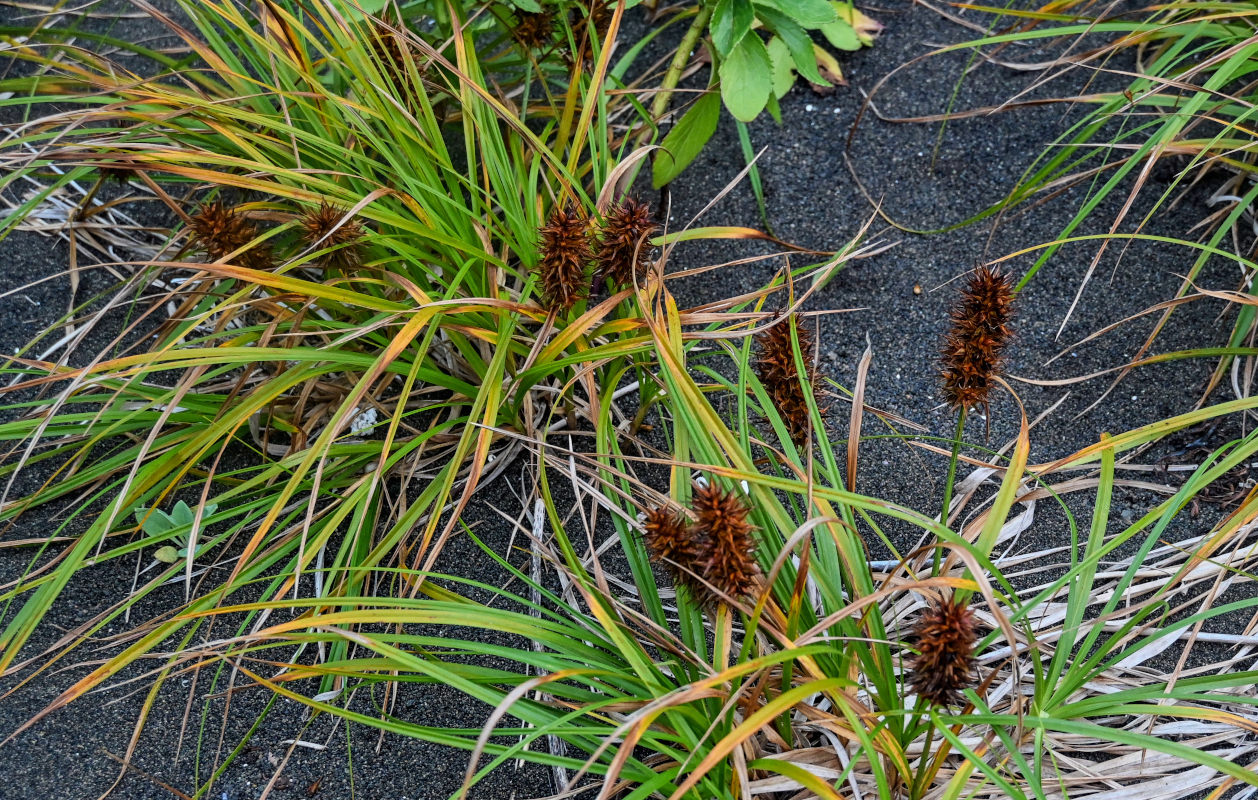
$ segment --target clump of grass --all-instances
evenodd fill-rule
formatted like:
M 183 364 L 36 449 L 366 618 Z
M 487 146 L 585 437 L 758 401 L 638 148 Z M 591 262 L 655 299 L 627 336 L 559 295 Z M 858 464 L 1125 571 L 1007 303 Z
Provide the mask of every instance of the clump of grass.
M 310 227 L 298 218 L 269 233 L 284 261 L 276 271 L 192 262 L 151 268 L 197 274 L 169 294 L 177 309 L 148 353 L 70 370 L 27 359 L 12 367 L 17 392 L 57 384 L 57 399 L 11 409 L 34 413 L 0 424 L 0 439 L 26 451 L 5 476 L 33 461 L 52 464 L 58 477 L 24 502 L 0 504 L 0 522 L 61 498 L 85 497 L 73 514 L 90 522 L 45 543 L 26 574 L 4 588 L 3 671 L 20 669 L 22 648 L 82 567 L 153 551 L 161 574 L 60 640 L 58 660 L 183 573 L 184 602 L 124 632 L 122 645 L 47 707 L 56 710 L 159 652 L 153 695 L 170 679 L 225 667 L 199 687 L 218 698 L 242 678 L 321 714 L 470 752 L 466 791 L 489 770 L 521 758 L 558 768 L 557 794 L 594 776 L 608 794 L 725 800 L 769 794 L 1030 800 L 1070 787 L 1081 793 L 1112 791 L 1113 775 L 1174 782 L 1189 764 L 1193 786 L 1258 781 L 1245 765 L 1258 751 L 1236 733 L 1253 729 L 1253 669 L 1154 669 L 1169 641 L 1188 659 L 1203 624 L 1258 605 L 1251 596 L 1216 607 L 1216 588 L 1253 574 L 1258 491 L 1211 529 L 1169 545 L 1166 529 L 1205 487 L 1258 455 L 1258 432 L 1220 449 L 1138 520 L 1110 524 L 1117 461 L 1177 430 L 1258 408 L 1253 397 L 1132 430 L 1049 464 L 1030 467 L 1026 422 L 984 497 L 976 489 L 967 527 L 850 487 L 828 436 L 800 452 L 768 371 L 758 377 L 747 322 L 790 286 L 823 283 L 857 248 L 822 265 L 793 266 L 753 296 L 683 311 L 662 280 L 657 303 L 625 306 L 623 316 L 565 318 L 589 286 L 588 212 L 616 169 L 602 86 L 578 75 L 564 104 L 591 123 L 534 129 L 512 114 L 482 70 L 472 33 L 457 31 L 443 93 L 465 101 L 453 129 L 423 101 L 401 116 L 397 90 L 355 72 L 371 62 L 369 26 L 337 0 L 284 3 L 283 38 L 230 2 L 186 5 L 206 35 L 186 43 L 226 65 L 193 91 L 161 78 L 140 86 L 88 58 L 89 77 L 0 84 L 36 98 L 55 91 L 116 105 L 146 120 L 145 175 L 263 193 L 281 210 L 312 206 L 325 244 L 352 223 L 360 231 L 333 246 L 374 256 L 336 284 L 311 279 Z M 526 526 L 536 572 L 527 574 L 459 522 L 475 491 L 523 452 L 536 458 L 538 481 Z M 1030 558 L 1002 537 L 1015 505 L 1092 489 L 1093 520 L 1086 539 Z M 361 711 L 361 691 L 448 686 L 495 710 L 483 731 L 443 728 Z M 32 125 L 22 176 L 101 155 L 89 112 Z M 779 369 L 816 420 L 811 342 L 791 318 L 774 325 Z M 452 534 L 479 543 L 509 581 L 436 573 L 431 565 Z M 933 594 L 953 592 L 919 624 L 918 657 L 905 671 L 895 632 L 906 590 Z M 590 452 L 548 441 L 564 393 L 592 431 Z M 923 555 L 899 553 L 892 529 L 910 528 L 957 557 L 927 578 Z M 221 209 L 206 241 L 225 259 L 259 237 Z M 638 469 L 666 467 L 675 499 L 645 513 L 645 537 L 635 536 L 633 498 L 660 493 Z M 949 709 L 976 660 L 996 687 L 973 711 Z M 649 561 L 653 555 L 691 587 L 666 607 Z M 634 436 L 625 396 L 656 415 L 653 442 Z M 223 474 L 218 463 L 230 445 L 253 449 L 257 463 Z M 267 415 L 292 444 L 275 448 L 248 437 Z M 555 475 L 568 476 L 579 500 L 570 516 L 549 491 Z M 781 452 L 752 438 L 759 417 L 783 432 Z M 532 647 L 503 647 L 466 634 L 471 630 L 518 636 Z M 193 777 L 206 797 L 222 769 Z M 872 542 L 893 552 L 890 564 L 869 559 Z M 158 516 L 176 495 L 202 499 Z M 853 390 L 853 431 L 868 399 Z M 861 436 L 851 434 L 848 465 L 860 456 Z M 595 541 L 599 524 L 614 526 L 616 538 Z M 995 623 L 979 638 L 972 615 Z M 51 71 L 61 62 L 28 53 Z M 265 92 L 257 76 L 280 76 Z M 330 47 L 326 61 L 303 56 Z
M 800 325 L 798 315 L 793 313 L 780 318 L 756 336 L 757 350 L 755 364 L 756 375 L 785 424 L 791 439 L 797 448 L 803 448 L 812 436 L 813 421 L 809 399 L 821 377 L 816 362 L 812 332 Z M 826 408 L 819 406 L 818 410 L 824 418 Z

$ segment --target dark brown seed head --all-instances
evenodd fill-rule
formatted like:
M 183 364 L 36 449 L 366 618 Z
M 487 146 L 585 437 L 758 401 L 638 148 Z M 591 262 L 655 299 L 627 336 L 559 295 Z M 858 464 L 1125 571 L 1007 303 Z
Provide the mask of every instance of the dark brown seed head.
M 204 250 L 210 262 L 217 262 L 250 243 L 257 235 L 256 227 L 235 209 L 229 208 L 219 201 L 214 201 L 202 206 L 191 218 L 192 237 L 195 244 Z M 253 245 L 233 259 L 234 263 L 252 269 L 266 269 L 273 265 L 269 245 Z
M 592 0 L 586 19 L 587 30 L 592 37 L 601 35 L 607 31 L 612 19 L 615 9 L 615 0 Z
M 913 634 L 918 652 L 909 662 L 909 685 L 916 694 L 938 705 L 958 704 L 962 701 L 961 690 L 974 684 L 974 647 L 977 636 L 974 617 L 969 607 L 951 598 L 931 605 L 914 624 Z
M 594 260 L 597 280 L 609 280 L 616 289 L 632 286 L 645 280 L 651 249 L 648 239 L 659 229 L 648 205 L 630 198 L 610 208 L 596 237 Z
M 546 305 L 549 310 L 562 313 L 571 309 L 588 291 L 588 265 L 591 253 L 586 233 L 587 221 L 582 213 L 563 204 L 556 204 L 552 210 L 547 222 L 540 230 L 540 255 L 537 271 Z
M 341 223 L 346 213 L 341 209 L 327 203 L 322 203 L 318 208 L 307 211 L 301 219 L 301 228 L 302 238 L 308 246 L 321 248 L 338 247 L 326 257 L 328 264 L 339 269 L 352 269 L 361 265 L 361 241 L 364 235 L 364 229 L 356 219 L 348 219 Z
M 951 328 L 945 340 L 942 355 L 944 400 L 956 410 L 986 404 L 1000 367 L 1000 356 L 1011 334 L 1012 305 L 1014 298 L 1013 283 L 1010 277 L 985 265 L 979 267 L 964 289 L 951 314 Z
M 701 577 L 716 590 L 731 598 L 738 599 L 752 594 L 756 587 L 759 571 L 755 558 L 755 546 L 752 536 L 753 526 L 747 522 L 749 508 L 733 491 L 726 492 L 714 484 L 695 488 L 692 500 L 692 507 L 696 517 L 693 529 L 705 546 L 699 560 Z
M 590 66 L 593 59 L 593 41 L 601 38 L 607 32 L 616 6 L 612 0 L 590 0 L 579 7 L 574 7 L 569 14 L 569 24 L 573 31 L 579 32 L 577 36 L 578 50 L 583 64 Z M 570 51 L 562 54 L 570 69 L 574 65 L 575 59 Z
M 657 507 L 647 510 L 643 524 L 645 544 L 653 560 L 663 563 L 672 575 L 676 585 L 687 585 L 694 589 L 698 584 L 696 577 L 701 571 L 700 559 L 706 548 L 703 540 L 689 525 L 684 514 L 678 509 L 666 507 Z
M 414 91 L 412 73 L 417 76 L 423 72 L 425 63 L 416 47 L 403 35 L 405 28 L 401 22 L 395 20 L 388 23 L 377 22 L 371 33 L 370 49 L 377 61 L 377 66 L 396 88 L 401 89 L 409 96 Z
M 804 447 L 809 440 L 812 424 L 807 398 L 819 379 L 812 332 L 800 323 L 798 316 L 793 313 L 780 319 L 755 337 L 758 350 L 755 365 L 756 374 L 788 429 L 791 439 L 797 447 Z M 794 327 L 805 369 L 802 374 L 794 353 L 791 331 Z M 819 410 L 823 415 L 826 408 L 819 406 Z
M 527 50 L 534 50 L 548 46 L 553 43 L 555 30 L 553 13 L 546 11 L 540 12 L 519 12 L 512 33 L 520 44 Z

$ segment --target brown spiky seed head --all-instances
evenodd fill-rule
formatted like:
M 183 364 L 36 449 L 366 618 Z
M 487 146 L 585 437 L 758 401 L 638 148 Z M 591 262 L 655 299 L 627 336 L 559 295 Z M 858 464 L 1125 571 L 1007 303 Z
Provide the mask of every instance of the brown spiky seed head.
M 972 685 L 974 680 L 974 647 L 977 636 L 974 617 L 970 608 L 954 598 L 932 603 L 914 624 L 913 635 L 918 652 L 909 662 L 909 685 L 916 694 L 938 705 L 958 704 L 962 699 L 961 690 Z
M 691 529 L 685 516 L 679 509 L 667 507 L 657 507 L 646 510 L 643 524 L 645 544 L 653 560 L 663 563 L 673 577 L 675 585 L 699 586 L 696 577 L 701 569 L 700 558 L 707 547 L 699 533 Z
M 785 424 L 794 444 L 802 449 L 808 441 L 812 427 L 812 419 L 808 405 L 808 393 L 813 391 L 819 379 L 812 331 L 801 324 L 797 314 L 792 313 L 781 318 L 756 336 L 757 352 L 755 364 L 755 372 Z M 791 333 L 793 327 L 805 368 L 802 374 L 795 356 Z M 824 415 L 826 409 L 819 404 L 818 409 Z
M 531 50 L 539 49 L 551 44 L 554 39 L 555 28 L 553 12 L 543 10 L 539 12 L 519 12 L 513 33 L 518 42 L 526 49 Z
M 615 10 L 615 0 L 591 0 L 590 7 L 586 19 L 587 27 L 593 36 L 607 31 Z
M 396 87 L 404 89 L 410 95 L 413 91 L 411 75 L 413 70 L 416 75 L 424 71 L 426 65 L 415 45 L 406 38 L 404 23 L 396 19 L 387 21 L 377 21 L 371 33 L 370 48 L 376 59 L 380 70 Z
M 705 547 L 699 560 L 701 576 L 707 584 L 729 598 L 738 599 L 752 594 L 756 587 L 759 570 L 755 558 L 755 545 L 752 536 L 753 527 L 747 520 L 750 510 L 738 495 L 710 483 L 705 486 L 696 486 L 692 499 L 692 508 L 696 517 L 693 530 Z M 714 600 L 722 599 L 717 595 Z
M 978 268 L 965 287 L 951 314 L 951 328 L 945 340 L 942 355 L 944 400 L 956 410 L 986 404 L 1000 367 L 1001 355 L 1011 334 L 1010 326 L 1014 296 L 1012 278 L 984 264 Z
M 546 305 L 549 310 L 561 313 L 570 310 L 588 291 L 588 265 L 591 253 L 586 233 L 587 219 L 581 212 L 558 202 L 553 208 L 547 222 L 540 230 L 540 255 L 537 271 Z
M 219 201 L 213 201 L 200 207 L 191 218 L 192 237 L 195 244 L 204 250 L 210 262 L 217 262 L 250 243 L 257 235 L 257 228 L 236 209 L 230 208 Z M 265 269 L 272 265 L 270 248 L 264 244 L 254 246 L 235 257 L 234 263 L 253 269 Z
M 316 209 L 310 209 L 301 217 L 301 235 L 306 244 L 312 247 L 325 248 L 335 247 L 339 248 L 327 256 L 328 263 L 336 268 L 347 269 L 361 265 L 361 241 L 364 236 L 364 229 L 356 219 L 351 218 L 341 222 L 345 215 L 344 210 L 325 202 Z
M 615 0 L 591 0 L 573 8 L 569 14 L 569 25 L 575 31 L 580 31 L 578 38 L 578 52 L 583 63 L 588 66 L 592 60 L 593 48 L 592 44 L 594 39 L 600 39 L 608 30 L 615 8 Z M 575 59 L 570 51 L 562 54 L 570 70 L 574 64 Z
M 596 237 L 594 261 L 598 281 L 609 280 L 618 290 L 644 281 L 650 258 L 651 248 L 648 239 L 660 228 L 653 218 L 650 206 L 631 198 L 626 199 L 610 208 Z

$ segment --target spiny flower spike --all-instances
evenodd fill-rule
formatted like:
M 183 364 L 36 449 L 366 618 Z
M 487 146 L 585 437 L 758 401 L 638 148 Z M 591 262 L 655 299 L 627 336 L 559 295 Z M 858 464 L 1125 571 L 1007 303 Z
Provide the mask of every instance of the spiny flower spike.
M 946 338 L 942 353 L 944 400 L 955 409 L 965 409 L 987 404 L 994 380 L 999 371 L 1001 354 L 1011 334 L 1010 324 L 1014 297 L 1013 283 L 1010 277 L 984 264 L 979 267 L 969 281 L 951 315 L 951 328 Z
M 217 262 L 250 243 L 257 235 L 256 227 L 235 209 L 229 208 L 219 201 L 213 201 L 202 206 L 191 218 L 192 238 L 196 245 L 203 249 L 211 262 Z M 249 269 L 266 269 L 273 265 L 269 245 L 256 245 L 235 257 L 234 262 Z
M 537 271 L 548 310 L 560 313 L 569 311 L 588 291 L 588 276 L 587 267 L 591 253 L 586 233 L 587 221 L 582 213 L 558 202 L 552 210 L 547 222 L 540 230 L 540 255 Z
M 702 570 L 699 561 L 706 548 L 706 542 L 691 529 L 682 510 L 665 506 L 652 508 L 646 511 L 643 523 L 645 544 L 653 560 L 663 563 L 672 576 L 676 585 L 687 585 L 698 592 L 700 585 L 695 576 Z
M 801 324 L 797 314 L 792 313 L 778 320 L 768 328 L 756 336 L 758 351 L 755 363 L 756 374 L 787 427 L 792 441 L 798 448 L 803 448 L 809 440 L 812 421 L 806 395 L 818 382 L 819 374 L 815 360 L 815 352 L 812 332 Z M 794 327 L 805 369 L 802 376 L 794 353 L 791 332 Z M 824 416 L 826 409 L 819 405 L 819 410 Z
M 414 46 L 394 29 L 403 29 L 401 22 L 394 20 L 376 22 L 371 33 L 372 38 L 371 49 L 378 60 L 382 69 L 396 85 L 405 86 L 409 84 L 408 64 L 413 64 L 416 71 L 421 69 L 419 58 Z
M 616 289 L 628 287 L 645 280 L 651 249 L 648 239 L 660 228 L 653 218 L 649 206 L 631 198 L 627 198 L 609 209 L 596 237 L 594 260 L 597 281 L 609 280 Z
M 751 595 L 756 588 L 759 571 L 755 558 L 755 546 L 752 535 L 753 526 L 746 521 L 750 510 L 737 494 L 710 483 L 703 486 L 696 485 L 692 500 L 692 507 L 697 519 L 692 528 L 692 535 L 697 535 L 705 545 L 699 561 L 701 568 L 700 575 L 712 587 L 730 598 L 738 599 Z
M 540 49 L 553 43 L 555 30 L 553 13 L 548 11 L 536 12 L 522 12 L 518 12 L 516 24 L 513 30 L 513 34 L 519 43 L 527 50 L 533 50 Z
M 598 39 L 607 32 L 615 9 L 614 0 L 591 0 L 588 9 L 573 8 L 569 14 L 569 25 L 574 31 L 581 30 L 578 45 L 578 51 L 583 63 L 588 66 L 592 60 L 594 39 Z M 571 53 L 566 53 L 565 58 L 570 69 L 574 60 Z
M 955 597 L 930 604 L 914 625 L 913 634 L 918 652 L 909 663 L 909 685 L 913 692 L 938 705 L 959 704 L 962 699 L 961 690 L 972 685 L 974 680 L 974 647 L 977 636 L 974 617 L 969 607 L 957 601 Z
M 325 248 L 338 247 L 326 256 L 327 265 L 345 272 L 361 265 L 361 242 L 365 233 L 361 224 L 355 219 L 347 219 L 342 223 L 345 214 L 343 210 L 325 202 L 316 209 L 311 209 L 304 214 L 301 220 L 302 237 L 306 244 L 312 247 Z

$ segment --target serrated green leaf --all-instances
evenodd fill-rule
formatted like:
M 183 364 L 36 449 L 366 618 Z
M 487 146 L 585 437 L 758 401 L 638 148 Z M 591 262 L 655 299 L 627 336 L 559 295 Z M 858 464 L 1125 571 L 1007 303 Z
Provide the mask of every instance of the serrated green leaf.
M 813 54 L 813 43 L 807 31 L 784 14 L 766 7 L 761 9 L 762 20 L 772 29 L 786 46 L 798 73 L 811 83 L 822 86 L 832 85 L 818 72 L 817 64 Z M 775 89 L 777 75 L 775 71 Z
M 834 7 L 826 0 L 767 0 L 764 5 L 771 6 L 790 17 L 796 22 L 806 28 L 818 28 L 833 21 L 837 18 L 837 13 Z
M 698 99 L 673 127 L 661 142 L 661 150 L 655 158 L 653 170 L 653 185 L 657 189 L 670 182 L 690 164 L 715 132 L 720 113 L 721 98 L 714 93 L 708 93 Z
M 536 0 L 510 0 L 512 5 L 523 11 L 533 13 L 540 13 L 543 9 Z
M 765 46 L 757 34 L 753 31 L 744 36 L 732 49 L 720 66 L 721 94 L 726 106 L 737 119 L 746 122 L 754 120 L 764 108 L 773 90 L 772 64 Z
M 793 60 L 789 49 L 779 36 L 774 36 L 768 42 L 766 48 L 773 66 L 773 80 L 774 88 L 773 93 L 775 98 L 782 98 L 792 87 L 796 78 Z
M 767 104 L 766 109 L 777 124 L 781 125 L 783 121 L 779 103 L 777 96 L 771 96 Z
M 720 55 L 727 55 L 733 46 L 751 30 L 755 15 L 751 0 L 719 0 L 713 12 L 710 27 L 713 43 Z

